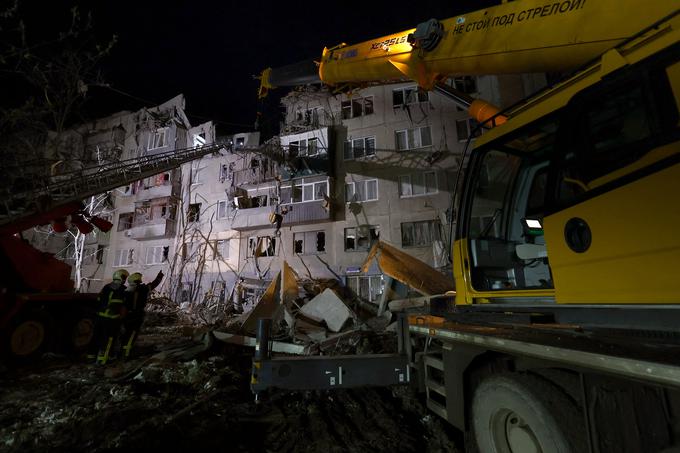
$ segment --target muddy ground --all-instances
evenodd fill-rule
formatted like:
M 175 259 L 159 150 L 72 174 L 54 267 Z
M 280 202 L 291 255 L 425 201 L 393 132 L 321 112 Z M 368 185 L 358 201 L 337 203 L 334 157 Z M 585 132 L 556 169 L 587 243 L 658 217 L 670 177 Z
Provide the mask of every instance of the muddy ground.
M 180 322 L 175 313 L 149 313 L 134 358 L 128 362 L 97 366 L 71 357 L 47 355 L 31 367 L 3 368 L 0 374 L 0 452 L 105 452 L 137 450 L 195 451 L 322 452 L 456 452 L 457 435 L 446 423 L 425 410 L 421 398 L 404 387 L 331 391 L 277 392 L 255 405 L 249 386 L 252 349 L 215 342 L 199 342 L 182 334 L 190 330 Z

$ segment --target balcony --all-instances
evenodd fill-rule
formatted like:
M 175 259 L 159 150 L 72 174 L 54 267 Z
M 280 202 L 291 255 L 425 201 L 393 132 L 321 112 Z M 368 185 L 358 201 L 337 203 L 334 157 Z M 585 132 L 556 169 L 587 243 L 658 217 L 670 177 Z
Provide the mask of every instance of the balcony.
M 288 225 L 293 225 L 310 223 L 328 221 L 332 220 L 331 210 L 324 207 L 327 203 L 323 200 L 317 200 L 308 202 L 300 203 L 282 204 L 282 211 L 287 213 L 284 216 L 283 224 Z
M 135 201 L 139 202 L 144 201 L 152 200 L 153 199 L 169 197 L 173 195 L 173 186 L 170 182 L 165 182 L 158 185 L 153 185 L 145 189 L 144 186 L 140 186 L 137 190 L 135 197 Z
M 269 219 L 270 214 L 274 212 L 274 206 L 264 206 L 255 208 L 239 209 L 233 219 L 231 228 L 238 231 L 268 227 L 272 226 L 272 225 Z
M 126 231 L 125 235 L 133 239 L 141 241 L 148 240 L 174 237 L 176 226 L 176 221 L 172 219 L 166 219 L 160 218 L 136 225 Z
M 324 200 L 314 201 L 299 203 L 281 204 L 281 211 L 286 213 L 283 216 L 283 225 L 288 226 L 328 221 L 332 220 L 332 216 L 331 211 L 324 208 Z M 239 209 L 232 222 L 232 229 L 239 231 L 269 227 L 274 227 L 270 221 L 270 216 L 274 211 L 274 206 L 261 207 L 244 209 Z

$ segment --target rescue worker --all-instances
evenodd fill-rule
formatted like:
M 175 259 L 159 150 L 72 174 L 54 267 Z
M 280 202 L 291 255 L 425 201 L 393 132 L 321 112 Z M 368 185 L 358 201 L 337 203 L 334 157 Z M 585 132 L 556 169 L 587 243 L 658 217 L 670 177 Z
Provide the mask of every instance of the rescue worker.
M 98 350 L 96 357 L 96 363 L 104 365 L 109 361 L 111 353 L 120 334 L 120 330 L 121 320 L 125 313 L 125 283 L 129 273 L 126 269 L 119 269 L 114 272 L 112 282 L 104 286 L 101 291 L 98 298 L 99 304 L 95 326 L 95 339 Z
M 123 330 L 121 342 L 122 348 L 122 355 L 124 359 L 128 359 L 133 345 L 136 340 L 144 320 L 145 314 L 144 309 L 150 292 L 156 288 L 160 283 L 164 275 L 160 270 L 158 274 L 152 282 L 145 284 L 141 281 L 143 277 L 141 273 L 134 273 L 129 276 L 128 281 L 128 286 L 125 292 L 125 301 L 126 315 L 123 321 Z

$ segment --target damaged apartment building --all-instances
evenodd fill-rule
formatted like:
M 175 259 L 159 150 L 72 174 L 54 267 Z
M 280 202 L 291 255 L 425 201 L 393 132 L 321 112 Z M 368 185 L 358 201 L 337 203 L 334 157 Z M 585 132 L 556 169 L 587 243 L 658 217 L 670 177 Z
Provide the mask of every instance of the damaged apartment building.
M 409 289 L 384 277 L 375 263 L 364 273 L 362 266 L 370 248 L 378 240 L 386 241 L 444 273 L 451 272 L 448 245 L 453 229 L 452 195 L 457 174 L 463 164 L 463 148 L 471 135 L 481 133 L 466 112 L 438 94 L 421 91 L 412 83 L 367 87 L 352 93 L 333 95 L 324 89 L 309 87 L 294 90 L 282 99 L 286 114 L 279 141 L 284 158 L 280 164 L 267 153 L 253 155 L 235 175 L 232 228 L 239 233 L 240 279 L 248 296 L 261 291 L 280 269 L 281 261 L 287 261 L 301 280 L 334 279 L 342 282 L 365 302 L 376 302 L 387 285 L 398 294 L 406 295 Z M 467 77 L 448 80 L 454 87 L 473 96 L 482 96 L 496 105 L 508 106 L 545 85 L 544 75 Z M 479 218 L 480 225 L 489 220 Z
M 35 228 L 26 235 L 36 247 L 54 253 L 72 266 L 76 288 L 82 291 L 97 291 L 108 282 L 115 269 L 125 268 L 132 272 L 142 272 L 149 281 L 161 269 L 167 274 L 173 271 L 171 264 L 178 248 L 175 243 L 182 218 L 179 214 L 182 204 L 182 170 L 177 168 L 82 201 L 87 211 L 113 223 L 112 231 L 103 233 L 96 229 L 86 234 L 79 234 L 73 230 L 58 232 L 51 228 Z M 69 142 L 70 155 L 77 159 L 56 161 L 52 166 L 52 179 L 59 180 L 61 173 L 71 178 L 73 169 L 81 168 L 84 174 L 93 168 L 103 169 L 144 157 L 160 157 L 178 150 L 214 141 L 214 129 L 211 122 L 192 128 L 184 112 L 186 100 L 182 94 L 162 104 L 133 112 L 124 111 L 80 125 L 69 130 L 62 139 Z M 166 279 L 164 289 L 170 292 L 173 279 Z M 134 171 L 134 165 L 127 170 Z
M 98 213 L 115 224 L 110 234 L 87 234 L 78 256 L 76 244 L 61 233 L 56 235 L 63 258 L 71 263 L 81 261 L 74 274 L 83 291 L 98 291 L 116 269 L 142 272 L 148 282 L 161 270 L 167 275 L 159 291 L 181 304 L 234 301 L 239 305 L 254 304 L 286 260 L 301 281 L 336 280 L 349 287 L 363 302 L 376 302 L 387 286 L 404 297 L 409 289 L 384 277 L 375 263 L 364 273 L 361 268 L 373 243 L 381 239 L 445 273 L 451 272 L 448 245 L 453 228 L 452 194 L 467 140 L 480 131 L 467 113 L 436 93 L 419 91 L 413 82 L 364 88 L 349 94 L 335 94 L 315 86 L 295 89 L 281 100 L 286 112 L 280 135 L 261 145 L 259 133 L 243 133 L 230 136 L 223 149 L 175 169 L 114 190 L 97 201 Z M 215 129 L 211 121 L 193 128 L 184 114 L 184 99 L 181 95 L 157 107 L 120 113 L 83 126 L 77 131 L 92 161 L 104 166 L 108 161 L 160 155 L 216 142 Z M 544 75 L 465 77 L 448 81 L 458 89 L 504 107 L 545 85 Z M 479 218 L 480 226 L 490 220 Z

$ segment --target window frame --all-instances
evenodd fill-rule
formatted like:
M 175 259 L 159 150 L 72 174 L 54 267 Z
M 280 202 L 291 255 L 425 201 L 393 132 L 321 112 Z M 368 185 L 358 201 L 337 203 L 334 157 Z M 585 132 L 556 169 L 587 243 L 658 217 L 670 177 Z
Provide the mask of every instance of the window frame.
M 149 140 L 148 143 L 147 150 L 153 150 L 162 148 L 167 147 L 167 137 L 168 127 L 163 127 L 155 129 L 149 136 Z M 159 140 L 156 140 L 156 137 L 159 137 Z M 161 143 L 158 146 L 157 143 Z
M 280 196 L 281 198 L 281 204 L 295 204 L 306 203 L 323 200 L 325 197 L 317 197 L 316 185 L 325 184 L 325 196 L 329 196 L 330 186 L 330 181 L 328 178 L 324 180 L 320 181 L 304 182 L 304 177 L 301 184 L 294 181 L 289 185 L 281 186 Z M 290 189 L 291 194 L 290 201 L 283 200 L 283 194 L 282 196 L 283 189 Z M 306 199 L 306 194 L 311 186 L 312 194 L 312 199 Z M 294 196 L 299 190 L 300 197 L 300 201 L 294 201 Z M 295 188 L 295 191 L 292 189 Z M 306 189 L 308 189 L 306 193 Z
M 341 117 L 343 120 L 356 118 L 373 114 L 375 111 L 374 95 L 367 95 L 369 96 L 353 97 L 349 98 L 346 100 L 341 101 Z M 358 104 L 359 113 L 356 113 L 355 108 Z M 349 111 L 349 114 L 344 113 Z
M 398 151 L 412 151 L 432 148 L 432 129 L 430 125 L 426 125 L 408 129 L 395 130 L 395 149 Z M 405 133 L 405 148 L 400 148 L 399 133 Z M 429 144 L 423 144 L 423 130 L 428 129 L 428 137 Z M 411 139 L 412 137 L 414 146 L 410 146 Z M 416 131 L 418 131 L 418 135 L 416 136 Z M 418 139 L 416 144 L 416 137 Z
M 430 219 L 428 220 L 400 222 L 401 244 L 402 248 L 410 248 L 431 247 L 435 241 L 441 241 L 440 221 Z M 416 227 L 421 225 L 428 225 L 430 241 L 425 243 L 415 243 L 416 231 Z M 404 240 L 404 226 L 412 226 L 414 232 L 413 239 L 413 243 L 407 245 Z
M 267 240 L 268 244 L 264 245 L 263 249 L 265 252 L 265 254 L 260 255 L 256 258 L 267 257 L 273 257 L 278 256 L 280 246 L 277 242 L 277 236 L 248 236 L 246 256 L 248 258 L 255 258 L 255 250 L 260 239 Z M 270 247 L 274 249 L 272 253 L 268 252 Z M 255 240 L 255 247 L 253 247 L 253 240 Z
M 230 239 L 215 239 L 210 241 L 210 245 L 212 253 L 211 258 L 213 261 L 218 260 L 228 260 L 230 253 Z M 222 247 L 218 246 L 222 243 Z
M 436 171 L 421 171 L 423 172 L 412 173 L 398 176 L 398 190 L 400 198 L 408 198 L 419 197 L 437 194 L 438 192 L 438 177 Z M 422 181 L 425 192 L 419 194 L 415 194 L 413 188 L 414 187 L 413 180 L 415 175 L 422 175 Z M 404 178 L 408 178 L 408 185 L 410 193 L 406 194 L 402 193 L 402 182 Z M 434 184 L 433 191 L 427 183 L 427 175 L 430 174 L 434 176 Z
M 345 275 L 345 284 L 354 294 L 362 300 L 370 302 L 377 302 L 385 291 L 385 280 L 383 274 L 371 274 L 367 275 Z M 368 286 L 369 298 L 362 298 L 361 291 L 362 286 L 360 282 L 363 280 L 368 280 Z M 375 299 L 372 298 L 373 291 L 371 289 L 376 278 L 380 278 L 380 286 L 379 290 L 375 295 Z M 356 281 L 356 283 L 352 285 L 351 281 Z M 354 290 L 355 286 L 358 291 Z
M 375 201 L 379 201 L 379 189 L 378 178 L 372 178 L 359 181 L 352 181 L 345 184 L 345 191 L 346 203 L 359 203 Z M 358 192 L 357 193 L 356 186 L 358 184 L 362 184 L 364 187 L 362 192 L 368 196 L 368 182 L 375 182 L 375 198 L 359 200 L 354 198 Z M 350 196 L 347 189 L 351 186 L 352 188 L 352 195 Z
M 372 157 L 376 155 L 376 135 L 370 135 L 372 136 L 359 137 L 346 140 L 343 145 L 343 160 L 347 161 L 368 158 Z M 355 142 L 357 142 L 362 140 L 362 152 L 360 156 L 357 156 L 355 150 Z M 373 151 L 368 154 L 367 150 Z M 372 142 L 372 146 L 368 145 Z M 347 156 L 351 153 L 351 157 Z
M 370 250 L 374 243 L 380 239 L 380 225 L 360 225 L 362 226 L 348 227 L 344 228 L 344 236 L 343 247 L 345 252 L 364 252 Z M 358 247 L 359 231 L 360 228 L 365 228 L 369 231 L 366 237 L 368 238 L 368 244 L 364 247 Z M 354 231 L 354 247 L 349 249 L 347 246 L 348 232 L 352 232 L 350 231 Z M 370 234 L 373 230 L 376 234 Z
M 200 221 L 201 207 L 202 203 L 190 203 L 187 209 L 187 223 L 196 223 Z
M 302 256 L 327 254 L 327 245 L 326 241 L 327 235 L 325 230 L 312 230 L 314 231 L 296 232 L 293 233 L 293 253 Z M 324 235 L 324 246 L 323 250 L 318 250 L 318 236 L 320 233 Z M 311 237 L 311 241 L 317 244 L 314 251 L 310 250 L 307 246 L 309 237 Z M 302 240 L 302 251 L 297 253 L 296 249 L 296 244 L 298 240 Z
M 145 265 L 153 265 L 162 264 L 168 261 L 169 249 L 169 246 L 159 245 L 161 246 L 151 246 L 146 248 L 145 259 Z M 160 261 L 156 261 L 156 253 L 160 248 Z M 153 252 L 152 257 L 151 262 L 149 259 L 149 252 Z M 165 249 L 168 249 L 168 254 L 165 253 Z
M 392 105 L 393 109 L 399 108 L 403 108 L 406 106 L 423 103 L 429 102 L 429 92 L 421 89 L 416 85 L 411 85 L 406 87 L 396 88 L 392 90 Z M 395 93 L 401 93 L 402 103 L 395 103 Z M 415 100 L 408 102 L 410 92 L 416 92 Z M 421 99 L 422 96 L 425 99 Z
M 134 255 L 135 250 L 131 248 L 129 249 L 117 249 L 114 255 L 114 259 L 112 267 L 125 267 L 134 264 Z M 126 263 L 122 263 L 121 261 L 124 255 L 127 255 Z

